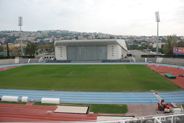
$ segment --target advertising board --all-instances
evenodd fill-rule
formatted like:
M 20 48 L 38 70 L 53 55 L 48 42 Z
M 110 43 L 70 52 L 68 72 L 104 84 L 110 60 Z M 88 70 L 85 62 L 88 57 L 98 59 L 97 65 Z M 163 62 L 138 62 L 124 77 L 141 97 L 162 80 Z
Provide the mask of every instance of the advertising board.
M 173 54 L 176 55 L 184 55 L 184 47 L 173 47 Z

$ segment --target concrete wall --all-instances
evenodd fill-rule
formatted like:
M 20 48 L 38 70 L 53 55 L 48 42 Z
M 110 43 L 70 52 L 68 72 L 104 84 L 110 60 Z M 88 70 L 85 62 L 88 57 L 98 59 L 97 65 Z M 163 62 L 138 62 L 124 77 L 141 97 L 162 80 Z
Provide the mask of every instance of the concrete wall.
M 0 65 L 4 65 L 13 64 L 17 64 L 17 62 L 14 62 L 18 59 L 1 59 L 0 61 Z M 25 59 L 20 58 L 19 61 L 19 63 L 28 63 L 28 59 L 30 58 L 24 58 Z M 30 63 L 38 63 L 38 60 L 40 59 L 31 58 L 33 59 L 30 59 Z
M 55 49 L 55 56 L 57 60 L 67 60 L 67 50 L 66 46 L 56 46 Z
M 161 62 L 160 60 L 158 63 L 167 64 L 180 65 L 184 65 L 184 59 L 182 58 L 163 58 Z M 147 58 L 147 62 L 152 61 L 154 63 L 156 63 L 157 60 L 158 62 L 157 58 Z M 145 62 L 145 58 L 135 58 L 136 62 Z
M 135 58 L 135 62 L 145 62 L 145 58 Z
M 135 61 L 138 62 L 145 62 L 145 58 L 135 58 Z M 152 61 L 154 63 L 156 63 L 156 58 L 147 58 L 147 62 Z
M 40 59 L 30 59 L 30 62 L 28 63 L 38 63 L 38 60 Z
M 124 57 L 127 56 L 127 51 L 121 48 L 121 54 L 122 58 L 126 58 Z
M 161 63 L 166 64 L 180 65 L 184 65 L 184 58 L 163 58 L 163 61 L 162 59 Z
M 108 60 L 115 59 L 121 59 L 121 47 L 118 45 L 107 45 L 107 58 Z
M 28 63 L 28 58 L 22 59 L 24 58 L 20 58 L 19 61 L 19 63 Z
M 1 59 L 0 61 L 0 65 L 15 64 L 15 59 Z
M 147 62 L 152 61 L 154 63 L 156 63 L 156 58 L 147 58 Z
M 39 59 L 34 58 L 20 58 L 19 61 L 19 63 L 28 63 L 28 60 L 30 59 L 30 62 L 29 63 L 38 63 L 38 61 Z

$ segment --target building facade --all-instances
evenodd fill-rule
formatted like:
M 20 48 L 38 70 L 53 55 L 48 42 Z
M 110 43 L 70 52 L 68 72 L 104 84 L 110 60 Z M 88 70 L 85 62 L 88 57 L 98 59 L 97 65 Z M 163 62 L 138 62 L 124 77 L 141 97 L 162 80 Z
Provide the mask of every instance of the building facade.
M 74 61 L 95 60 L 110 60 L 121 59 L 127 56 L 127 49 L 126 44 L 124 40 L 108 39 L 101 39 L 97 40 L 65 40 L 55 41 L 55 45 L 54 43 L 55 49 L 55 54 L 56 60 L 70 60 Z

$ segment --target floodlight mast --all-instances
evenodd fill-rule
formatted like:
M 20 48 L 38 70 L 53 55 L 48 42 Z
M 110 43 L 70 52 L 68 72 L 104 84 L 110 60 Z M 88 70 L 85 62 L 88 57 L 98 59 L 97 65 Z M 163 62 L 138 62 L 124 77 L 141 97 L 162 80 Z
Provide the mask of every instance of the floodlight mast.
M 19 21 L 18 26 L 20 26 L 20 32 L 21 44 L 21 56 L 23 56 L 23 50 L 22 43 L 21 30 L 22 22 L 22 18 L 23 17 L 19 16 Z
M 155 11 L 155 16 L 157 24 L 157 42 L 156 53 L 158 56 L 158 43 L 159 37 L 158 39 L 159 31 L 159 24 L 160 20 L 159 11 L 157 11 L 156 13 Z

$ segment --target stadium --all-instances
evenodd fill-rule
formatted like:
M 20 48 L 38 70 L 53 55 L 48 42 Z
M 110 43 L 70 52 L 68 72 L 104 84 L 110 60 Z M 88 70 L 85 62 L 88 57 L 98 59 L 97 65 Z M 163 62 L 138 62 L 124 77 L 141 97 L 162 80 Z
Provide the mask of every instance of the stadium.
M 184 67 L 177 65 L 179 63 L 177 59 L 176 65 L 167 64 L 162 63 L 167 60 L 163 58 L 156 58 L 148 59 L 144 58 L 140 59 L 133 58 L 126 58 L 128 51 L 124 40 L 105 40 L 94 40 L 58 41 L 55 42 L 55 56 L 56 60 L 48 60 L 50 61 L 55 61 L 51 63 L 45 63 L 48 59 L 18 59 L 0 60 L 1 65 L 0 68 L 0 76 L 1 80 L 0 87 L 0 93 L 1 101 L 0 108 L 1 112 L 0 117 L 2 122 L 64 122 L 68 121 L 73 122 L 104 122 L 139 123 L 160 123 L 173 122 L 180 123 L 184 122 L 184 118 L 182 104 L 184 104 L 183 90 L 184 86 L 184 78 L 177 75 L 184 74 Z M 166 104 L 172 104 L 178 107 L 172 107 L 172 112 L 168 113 L 164 113 L 164 111 L 158 110 L 158 102 L 162 102 L 164 100 Z M 175 79 L 164 76 L 169 73 L 176 77 Z M 131 59 L 126 63 L 126 59 Z

